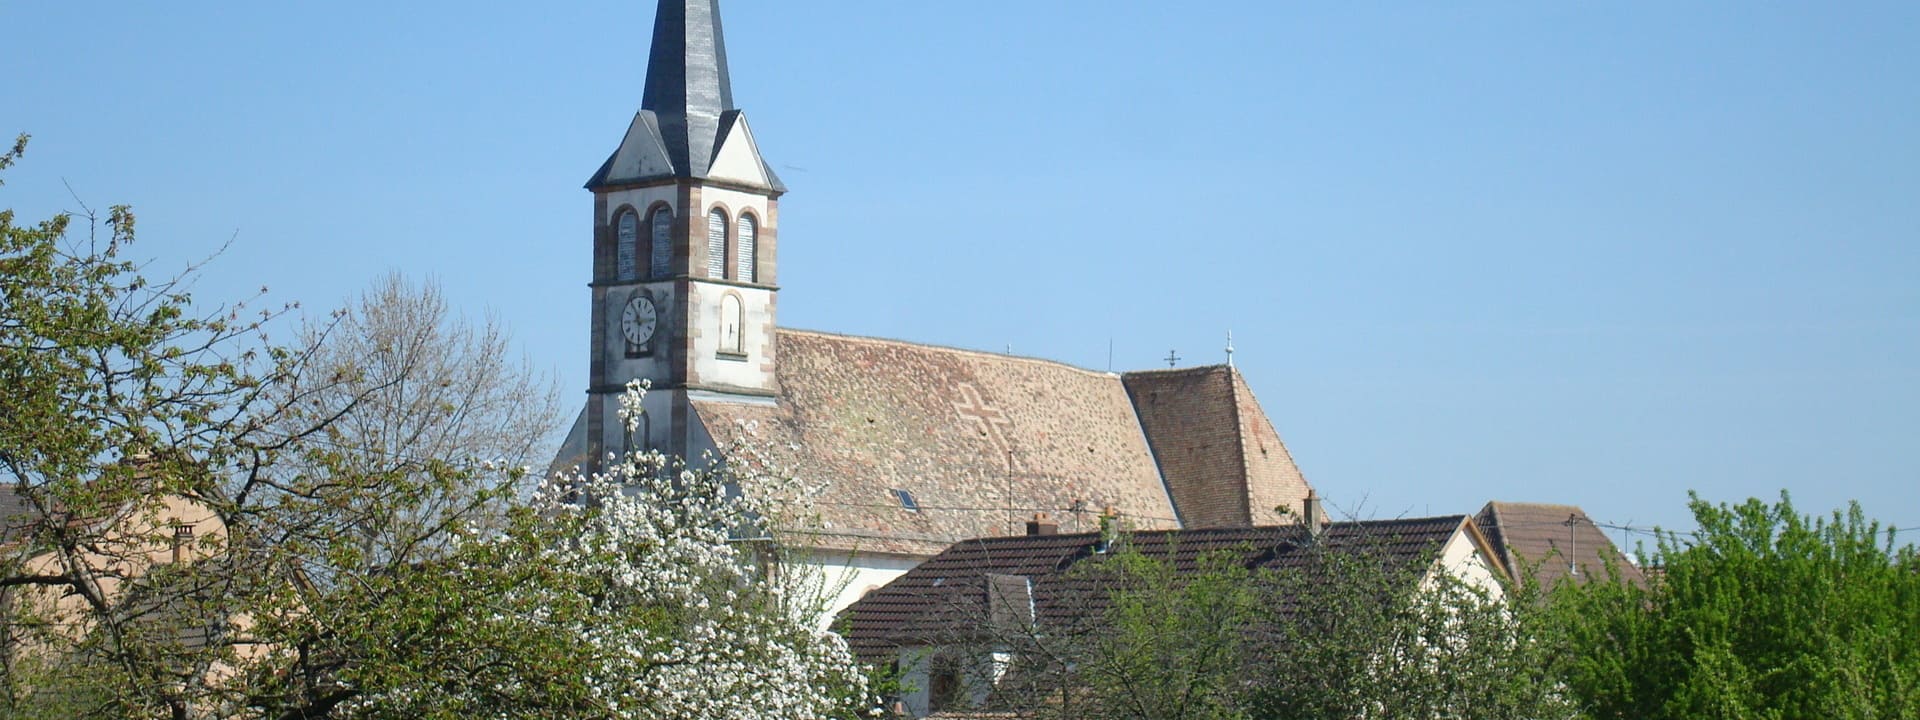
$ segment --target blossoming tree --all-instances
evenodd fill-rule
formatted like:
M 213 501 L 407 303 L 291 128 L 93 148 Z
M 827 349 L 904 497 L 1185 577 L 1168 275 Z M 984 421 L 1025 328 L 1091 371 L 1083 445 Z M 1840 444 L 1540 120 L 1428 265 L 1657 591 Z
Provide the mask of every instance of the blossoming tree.
M 305 672 L 292 646 L 280 650 L 289 669 L 270 714 L 281 716 L 384 717 L 725 718 L 801 720 L 853 717 L 872 705 L 863 673 L 838 635 L 816 629 L 822 606 L 805 575 L 778 572 L 762 528 L 790 513 L 803 512 L 812 490 L 792 477 L 764 471 L 747 451 L 690 463 L 651 451 L 616 458 L 602 474 L 565 476 L 548 483 L 502 532 L 476 531 L 433 571 L 409 573 L 410 588 L 377 588 L 362 603 L 338 598 L 341 607 L 357 607 L 358 625 L 331 627 L 324 640 L 353 661 L 327 662 L 328 652 L 307 652 L 328 666 L 325 673 Z M 622 401 L 629 423 L 637 420 L 643 388 L 635 386 Z M 310 626 L 312 618 L 290 618 L 289 626 Z

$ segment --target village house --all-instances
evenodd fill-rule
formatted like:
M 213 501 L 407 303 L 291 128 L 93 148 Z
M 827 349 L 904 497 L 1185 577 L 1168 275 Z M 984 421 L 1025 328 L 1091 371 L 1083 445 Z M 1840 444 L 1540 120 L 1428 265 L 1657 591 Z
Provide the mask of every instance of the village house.
M 1040 696 L 1019 679 L 1020 651 L 1034 637 L 1057 637 L 1103 631 L 1114 586 L 1092 571 L 1121 545 L 1146 557 L 1169 562 L 1177 573 L 1194 573 L 1203 557 L 1223 553 L 1240 567 L 1271 573 L 1307 573 L 1317 551 L 1364 553 L 1403 574 L 1410 592 L 1448 575 L 1484 590 L 1489 598 L 1499 599 L 1513 577 L 1472 517 L 1456 515 L 1372 521 L 1312 522 L 1275 526 L 1062 534 L 1047 518 L 1034 518 L 1023 536 L 978 538 L 959 543 L 849 606 L 836 624 L 863 662 L 896 669 L 902 691 L 898 708 L 912 717 L 1020 709 Z M 1309 503 L 1308 515 L 1319 512 Z
M 211 550 L 225 541 L 225 525 L 212 510 L 179 496 L 162 494 L 109 504 L 82 514 L 56 504 L 42 494 L 22 492 L 17 485 L 0 485 L 0 562 L 8 567 L 9 586 L 0 589 L 0 601 L 7 609 L 8 623 L 0 624 L 0 660 L 11 673 L 30 665 L 49 669 L 66 662 L 109 622 L 118 638 L 136 638 L 148 648 L 178 650 L 183 657 L 217 641 L 216 635 L 240 620 L 208 611 L 205 594 L 222 590 L 204 585 L 191 573 L 176 571 L 207 560 Z M 208 677 L 218 677 L 224 670 L 212 666 Z M 61 537 L 73 539 L 63 549 Z
M 1608 579 L 1610 572 L 1621 581 L 1644 585 L 1645 579 L 1640 569 L 1622 553 L 1581 508 L 1572 505 L 1494 501 L 1487 503 L 1475 517 L 1476 522 L 1485 533 L 1503 565 L 1513 570 L 1516 576 L 1527 575 L 1548 589 L 1562 582 L 1585 582 Z

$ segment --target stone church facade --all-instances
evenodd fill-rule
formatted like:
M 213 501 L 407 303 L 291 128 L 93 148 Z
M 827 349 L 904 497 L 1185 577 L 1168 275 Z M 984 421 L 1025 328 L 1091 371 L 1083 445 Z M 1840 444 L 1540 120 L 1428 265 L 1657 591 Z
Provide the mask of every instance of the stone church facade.
M 963 539 L 1013 534 L 1036 514 L 1047 513 L 1063 532 L 1090 531 L 1107 511 L 1137 530 L 1288 524 L 1311 490 L 1243 378 L 1231 365 L 1114 374 L 1033 358 L 785 328 L 777 324 L 779 204 L 787 189 L 761 155 L 746 117 L 733 101 L 717 0 L 659 0 L 640 109 L 617 148 L 587 184 L 593 203 L 588 399 L 556 463 L 591 470 L 598 459 L 636 444 L 689 458 L 745 440 L 773 449 L 773 461 L 827 488 L 808 527 L 779 528 L 778 536 L 843 589 L 835 610 Z M 638 436 L 628 437 L 617 417 L 619 395 L 632 379 L 651 383 Z

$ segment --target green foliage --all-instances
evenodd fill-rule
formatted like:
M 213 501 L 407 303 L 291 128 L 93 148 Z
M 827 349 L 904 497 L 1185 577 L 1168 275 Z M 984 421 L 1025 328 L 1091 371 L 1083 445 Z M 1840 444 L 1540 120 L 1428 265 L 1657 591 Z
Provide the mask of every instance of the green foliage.
M 1013 703 L 1064 717 L 1173 718 L 1264 720 L 1461 717 L 1542 720 L 1573 717 L 1539 644 L 1528 641 L 1538 619 L 1529 601 L 1509 602 L 1498 586 L 1483 586 L 1421 562 L 1409 563 L 1364 545 L 1314 549 L 1305 565 L 1279 570 L 1247 568 L 1252 552 L 1220 553 L 1186 567 L 1124 547 L 1086 576 L 1109 593 L 1109 611 L 1085 627 L 1045 628 L 1029 653 L 1052 658 L 1068 671 L 1047 681 L 1055 684 Z
M 1246 717 L 1239 707 L 1247 663 L 1246 631 L 1258 615 L 1261 600 L 1248 570 L 1232 554 L 1222 553 L 1199 559 L 1195 569 L 1180 573 L 1171 563 L 1124 549 L 1093 570 L 1092 577 L 1113 589 L 1106 620 L 1109 631 L 1092 634 L 1076 666 L 1087 693 L 1086 716 L 1133 720 L 1235 720 Z
M 1596 718 L 1920 718 L 1920 565 L 1911 546 L 1896 546 L 1894 532 L 1866 519 L 1857 503 L 1822 519 L 1800 515 L 1784 493 L 1776 504 L 1751 499 L 1738 505 L 1712 504 L 1694 497 L 1689 504 L 1700 528 L 1690 542 L 1675 534 L 1662 534 L 1649 561 L 1655 572 L 1647 586 L 1603 582 L 1559 588 L 1551 596 L 1557 639 L 1566 648 L 1561 671 L 1571 692 Z
M 1269 619 L 1262 641 L 1265 648 L 1249 703 L 1255 718 L 1345 720 L 1356 717 L 1420 719 L 1446 717 L 1546 720 L 1573 716 L 1547 671 L 1540 647 L 1528 639 L 1535 621 L 1524 589 L 1485 585 L 1449 572 L 1427 572 L 1432 565 L 1383 562 L 1384 553 L 1363 547 L 1319 549 L 1305 569 L 1267 578 L 1272 596 L 1286 599 L 1284 609 Z
M 0 607 L 7 609 L 0 645 L 0 713 L 46 706 L 40 693 L 63 687 L 83 688 L 59 694 L 69 702 L 100 698 L 96 711 L 150 712 L 157 708 L 182 708 L 193 677 L 221 659 L 219 650 L 191 656 L 148 642 L 144 614 L 124 606 L 125 589 L 156 547 L 165 548 L 171 530 L 157 522 L 168 498 L 218 499 L 216 475 L 244 459 L 243 438 L 255 427 L 249 419 L 262 384 L 249 370 L 259 357 L 256 330 L 275 313 L 243 317 L 238 305 L 196 316 L 184 288 L 189 275 L 151 284 L 123 254 L 134 240 L 135 216 L 126 206 L 114 206 L 102 218 L 87 210 L 22 226 L 12 210 L 0 210 L 0 408 L 0 478 L 21 507 L 6 529 L 8 554 L 0 571 Z M 25 135 L 0 160 L 8 168 L 25 153 Z M 76 684 L 75 668 L 97 670 Z
M 308 327 L 297 348 L 270 345 L 259 330 L 279 313 L 245 314 L 238 305 L 205 310 L 183 292 L 194 274 L 151 283 L 122 255 L 135 236 L 132 212 L 115 206 L 103 221 L 85 212 L 19 226 L 10 210 L 0 216 L 0 489 L 20 501 L 0 531 L 0 717 L 189 718 L 494 718 L 697 717 L 712 698 L 739 701 L 726 717 L 808 718 L 871 706 L 843 643 L 797 618 L 791 593 L 754 581 L 723 531 L 649 516 L 645 504 L 608 489 L 599 503 L 530 505 L 525 481 L 551 420 L 551 393 L 507 356 L 504 333 L 452 323 L 436 293 L 391 279 L 328 323 Z M 677 465 L 656 480 L 700 480 L 711 491 L 728 481 Z M 202 533 L 174 547 L 174 521 L 194 524 Z M 26 148 L 24 136 L 0 161 L 10 167 Z M 709 491 L 709 505 L 732 502 Z

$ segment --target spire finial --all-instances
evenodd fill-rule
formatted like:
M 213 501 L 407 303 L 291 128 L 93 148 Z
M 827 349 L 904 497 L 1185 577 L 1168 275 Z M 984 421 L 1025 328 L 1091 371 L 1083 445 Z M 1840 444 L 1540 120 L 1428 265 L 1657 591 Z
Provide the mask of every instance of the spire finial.
M 1179 357 L 1174 350 L 1170 350 L 1168 356 L 1164 359 L 1170 368 L 1176 367 L 1182 358 Z
M 718 0 L 660 0 L 657 9 L 641 108 L 655 113 L 671 160 L 680 172 L 693 177 L 703 177 L 711 160 L 722 113 L 734 109 Z
M 1230 329 L 1227 332 L 1225 352 L 1226 354 L 1226 363 L 1229 368 L 1234 367 L 1234 357 L 1235 349 L 1233 343 L 1232 333 Z

